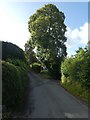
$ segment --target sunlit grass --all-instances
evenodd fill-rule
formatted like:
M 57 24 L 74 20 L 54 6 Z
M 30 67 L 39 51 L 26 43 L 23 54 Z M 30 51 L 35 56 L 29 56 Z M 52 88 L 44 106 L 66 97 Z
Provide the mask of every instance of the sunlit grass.
M 68 90 L 66 91 L 68 91 L 83 101 L 90 104 L 90 102 L 89 98 L 90 94 L 86 88 L 82 86 L 80 82 L 76 81 L 73 81 L 68 78 L 65 78 L 63 75 L 62 78 L 61 82 L 60 82 L 62 86 L 66 89 Z

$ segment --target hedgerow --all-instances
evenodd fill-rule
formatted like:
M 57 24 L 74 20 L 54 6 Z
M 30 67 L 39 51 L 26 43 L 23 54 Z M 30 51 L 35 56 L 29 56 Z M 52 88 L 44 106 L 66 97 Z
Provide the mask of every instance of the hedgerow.
M 90 91 L 90 81 L 89 77 L 90 71 L 90 49 L 85 48 L 85 49 L 80 48 L 76 53 L 74 56 L 66 58 L 64 61 L 64 63 L 63 61 L 61 67 L 62 79 L 61 84 L 72 93 L 80 97 L 83 97 L 81 98 L 86 100 L 84 101 L 90 102 L 89 98 L 87 97 L 90 95 L 88 91 Z
M 20 105 L 22 104 L 24 95 L 25 95 L 26 88 L 28 83 L 29 78 L 28 77 L 27 71 L 22 67 L 16 66 L 15 65 L 8 62 L 3 61 L 2 64 L 2 103 L 6 111 L 14 111 L 19 108 Z

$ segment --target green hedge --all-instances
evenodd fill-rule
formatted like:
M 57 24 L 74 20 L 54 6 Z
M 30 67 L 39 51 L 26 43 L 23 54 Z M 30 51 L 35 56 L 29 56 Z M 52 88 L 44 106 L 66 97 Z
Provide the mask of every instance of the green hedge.
M 2 60 L 5 60 L 9 58 L 12 59 L 19 59 L 25 61 L 25 58 L 24 51 L 16 45 L 12 43 L 1 41 L 0 42 L 2 42 Z
M 89 73 L 90 75 L 90 59 L 89 61 L 90 57 L 90 50 L 85 49 L 81 49 L 81 47 L 76 54 L 75 56 L 68 58 L 65 59 L 61 66 L 61 70 L 62 76 L 63 74 L 66 78 L 69 77 L 69 79 L 76 81 L 81 82 L 82 86 L 87 87 L 85 88 L 90 88 Z
M 90 104 L 90 100 L 87 99 L 89 99 L 88 96 L 90 96 L 89 92 L 87 91 L 90 91 L 90 77 L 89 79 L 90 71 L 90 49 L 84 48 L 86 49 L 79 48 L 79 49 L 74 56 L 66 58 L 64 61 L 63 63 L 62 61 L 61 70 L 62 76 L 61 80 L 62 78 L 61 84 L 68 90 L 75 95 L 78 96 L 87 102 L 89 102 Z
M 25 93 L 25 92 L 28 82 L 29 78 L 28 77 L 27 72 L 24 68 L 20 68 L 19 66 L 17 67 L 14 65 L 8 62 L 2 62 L 2 103 L 5 107 L 5 109 L 11 111 L 15 111 L 20 105 L 20 103 L 21 105 L 23 101 L 23 97 Z
M 21 68 L 23 68 L 27 70 L 29 69 L 29 66 L 27 62 L 25 61 L 23 61 L 19 59 L 10 59 L 10 58 L 5 61 L 8 62 L 12 64 Z

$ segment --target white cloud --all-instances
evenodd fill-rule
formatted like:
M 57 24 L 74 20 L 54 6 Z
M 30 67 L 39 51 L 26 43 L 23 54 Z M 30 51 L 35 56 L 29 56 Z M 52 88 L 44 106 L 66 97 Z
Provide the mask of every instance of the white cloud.
M 71 54 L 75 53 L 75 49 L 76 50 L 80 47 L 85 47 L 87 45 L 88 39 L 88 23 L 85 23 L 85 24 L 78 29 L 78 28 L 73 29 L 73 30 L 68 27 L 67 26 L 67 31 L 65 35 L 66 35 L 67 39 L 66 45 L 67 47 L 67 53 L 68 51 L 70 56 Z
M 85 23 L 81 28 L 80 26 L 79 36 L 81 40 L 81 44 L 82 43 L 86 45 L 88 41 L 88 23 Z
M 11 11 L 7 10 L 6 7 L 2 7 L 0 4 L 0 40 L 12 42 L 13 43 L 24 49 L 24 45 L 30 36 L 29 32 L 28 31 L 28 23 L 26 24 L 27 23 L 22 23 L 19 17 L 18 19 L 13 13 L 12 15 Z M 66 43 L 67 47 L 67 51 L 69 54 L 70 55 L 74 53 L 74 51 L 78 49 L 78 47 L 86 46 L 86 45 L 88 41 L 88 23 L 85 23 L 85 24 L 78 29 L 79 28 L 76 28 L 72 30 L 71 28 L 67 27 L 67 33 L 66 31 L 67 41 Z
M 11 42 L 17 45 L 23 49 L 24 49 L 24 45 L 28 39 L 29 38 L 29 34 L 27 26 L 22 23 L 20 23 L 22 22 L 18 20 L 18 18 L 13 15 L 13 16 L 8 12 L 10 11 L 8 11 L 3 8 L 2 9 L 0 5 L 0 40 Z
M 67 39 L 67 42 L 66 43 L 67 47 L 71 48 L 71 47 L 76 45 L 77 43 L 78 45 L 79 35 L 79 31 L 76 27 L 74 30 L 71 30 L 68 26 L 67 29 L 66 35 Z

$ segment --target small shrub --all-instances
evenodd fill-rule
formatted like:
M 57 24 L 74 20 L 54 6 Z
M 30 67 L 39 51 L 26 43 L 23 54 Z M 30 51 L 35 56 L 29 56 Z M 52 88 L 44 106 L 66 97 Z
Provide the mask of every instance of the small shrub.
M 41 71 L 41 65 L 38 63 L 33 63 L 32 66 L 32 70 L 37 73 L 40 73 Z
M 61 78 L 61 83 L 63 84 L 64 83 L 65 84 L 67 80 L 65 76 L 63 74 Z
M 43 70 L 42 69 L 41 74 L 47 74 L 48 72 L 48 70 Z

